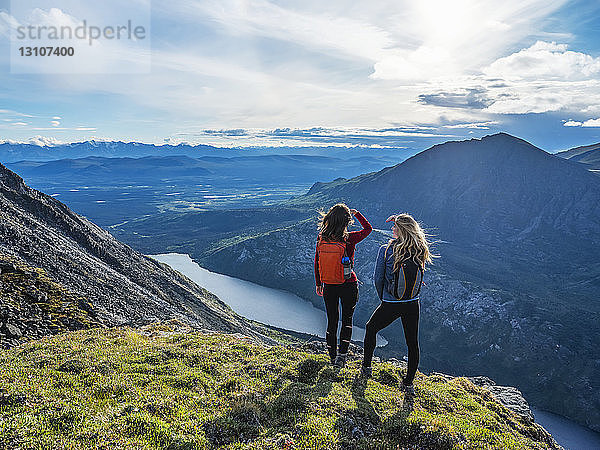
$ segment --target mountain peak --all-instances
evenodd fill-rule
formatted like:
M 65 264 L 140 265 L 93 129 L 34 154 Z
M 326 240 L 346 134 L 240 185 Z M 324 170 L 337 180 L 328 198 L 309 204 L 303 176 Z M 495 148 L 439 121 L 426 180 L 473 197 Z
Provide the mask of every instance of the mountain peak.
M 483 140 L 495 139 L 504 138 L 519 140 L 523 140 L 515 136 L 509 134 L 505 132 L 499 132 L 493 134 L 484 136 L 482 139 Z
M 501 132 L 485 136 L 480 139 L 481 142 L 506 142 L 521 143 L 526 144 L 530 146 L 535 147 L 534 145 L 527 141 L 521 138 L 512 135 L 505 132 Z
M 489 164 L 506 164 L 506 158 L 531 161 L 539 159 L 541 157 L 553 157 L 548 153 L 538 147 L 523 139 L 504 132 L 500 132 L 479 138 L 459 141 L 450 141 L 440 144 L 435 145 L 419 153 L 408 160 L 419 159 L 423 156 L 427 158 L 433 157 L 447 159 L 450 154 L 453 159 L 460 158 L 464 164 L 470 165 L 474 163 L 478 164 L 484 161 Z

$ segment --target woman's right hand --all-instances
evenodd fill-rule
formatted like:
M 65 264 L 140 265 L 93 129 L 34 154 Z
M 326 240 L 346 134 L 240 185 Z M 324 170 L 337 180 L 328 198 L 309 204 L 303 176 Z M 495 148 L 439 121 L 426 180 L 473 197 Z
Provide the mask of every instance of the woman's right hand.
M 386 223 L 391 221 L 395 221 L 396 215 L 392 215 L 387 218 L 389 219 L 386 219 Z
M 321 284 L 320 286 L 316 286 L 316 294 L 319 296 L 323 296 L 323 287 Z

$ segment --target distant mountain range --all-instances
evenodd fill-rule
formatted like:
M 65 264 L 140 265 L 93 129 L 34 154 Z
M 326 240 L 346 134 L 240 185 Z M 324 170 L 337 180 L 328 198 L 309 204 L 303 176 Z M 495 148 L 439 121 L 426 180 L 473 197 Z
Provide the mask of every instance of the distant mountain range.
M 164 178 L 175 179 L 190 179 L 194 182 L 201 182 L 204 176 L 262 181 L 309 180 L 317 178 L 326 168 L 331 174 L 328 179 L 348 172 L 360 174 L 371 168 L 378 168 L 397 160 L 382 156 L 362 156 L 343 159 L 329 156 L 307 155 L 281 155 L 240 156 L 202 156 L 194 158 L 185 155 L 130 157 L 110 157 L 88 156 L 83 158 L 42 161 L 27 160 L 8 163 L 6 165 L 27 179 L 36 181 L 51 180 L 58 185 L 73 181 L 107 185 L 125 180 L 132 181 L 156 181 Z
M 72 158 L 81 158 L 89 156 L 106 157 L 130 157 L 135 158 L 147 156 L 163 156 L 178 155 L 201 156 L 214 154 L 217 148 L 206 145 L 193 146 L 184 144 L 176 145 L 158 145 L 133 142 L 107 141 L 99 141 L 92 140 L 88 141 L 48 146 L 42 146 L 34 144 L 4 142 L 0 144 L 0 159 L 4 164 L 23 160 L 44 161 Z M 232 150 L 231 155 L 235 154 L 236 150 Z
M 125 157 L 138 158 L 148 156 L 188 156 L 194 158 L 205 156 L 231 157 L 236 156 L 254 156 L 279 154 L 284 155 L 292 155 L 296 154 L 326 156 L 342 158 L 347 158 L 367 156 L 380 156 L 392 157 L 398 160 L 404 159 L 415 153 L 416 149 L 408 148 L 383 148 L 374 150 L 369 148 L 355 147 L 282 147 L 223 148 L 200 144 L 196 145 L 183 144 L 173 145 L 169 144 L 159 145 L 134 142 L 108 141 L 91 141 L 45 146 L 22 143 L 0 142 L 0 160 L 3 164 L 25 160 L 44 161 L 63 159 L 83 158 L 88 156 L 105 157 Z
M 314 295 L 312 263 L 316 234 L 316 210 L 343 201 L 363 212 L 377 229 L 389 226 L 383 222 L 390 213 L 406 211 L 412 214 L 434 233 L 440 258 L 426 275 L 421 332 L 423 367 L 457 373 L 483 373 L 504 383 L 518 386 L 539 407 L 559 413 L 600 430 L 600 354 L 594 338 L 600 331 L 600 260 L 600 179 L 581 164 L 552 155 L 516 137 L 502 133 L 478 139 L 437 145 L 397 165 L 349 179 L 315 184 L 308 193 L 279 204 L 270 216 L 263 210 L 260 223 L 241 222 L 238 235 L 232 230 L 219 241 L 208 244 L 201 229 L 186 228 L 199 213 L 181 217 L 178 223 L 184 226 L 173 234 L 163 233 L 164 222 L 153 227 L 151 218 L 111 230 L 140 249 L 159 248 L 191 253 L 205 268 L 294 292 L 322 307 L 321 300 Z M 389 238 L 384 231 L 377 231 L 357 247 L 358 276 L 363 282 L 356 318 L 357 325 L 363 325 L 377 303 L 371 279 L 376 248 Z M 397 323 L 383 334 L 392 343 L 386 351 L 399 353 L 404 346 L 401 326 Z M 212 218 L 210 211 L 203 213 L 202 221 L 216 231 L 227 219 L 227 214 Z M 148 238 L 142 239 L 131 234 L 140 228 Z
M 600 170 L 600 143 L 590 145 L 577 147 L 564 151 L 556 153 L 556 155 L 567 159 L 589 165 L 590 169 L 596 170 Z
M 365 172 L 378 170 L 390 164 L 398 162 L 397 158 L 375 155 L 344 158 L 314 155 L 269 155 L 255 156 L 206 156 L 195 158 L 180 155 L 132 157 L 106 157 L 90 156 L 83 158 L 46 161 L 22 161 L 6 164 L 9 168 L 23 176 L 31 186 L 53 195 L 77 212 L 93 219 L 96 224 L 107 227 L 145 217 L 152 217 L 155 223 L 167 221 L 166 216 L 175 221 L 181 212 L 200 211 L 217 208 L 238 208 L 259 207 L 306 192 L 315 181 L 331 181 L 340 176 L 357 175 Z

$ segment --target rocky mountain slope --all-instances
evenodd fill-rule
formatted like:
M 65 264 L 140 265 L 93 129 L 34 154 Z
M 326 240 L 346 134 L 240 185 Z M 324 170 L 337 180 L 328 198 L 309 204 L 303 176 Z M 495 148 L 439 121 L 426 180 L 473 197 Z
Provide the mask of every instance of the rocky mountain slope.
M 504 384 L 517 385 L 534 404 L 600 430 L 600 356 L 594 338 L 600 330 L 600 305 L 596 300 L 600 282 L 600 180 L 581 165 L 549 154 L 524 141 L 502 133 L 476 140 L 437 145 L 394 167 L 350 179 L 315 185 L 308 194 L 280 204 L 281 222 L 216 243 L 200 252 L 183 242 L 176 251 L 189 251 L 200 264 L 210 269 L 270 286 L 290 290 L 322 306 L 314 294 L 312 264 L 316 232 L 316 209 L 344 201 L 367 216 L 376 228 L 385 226 L 384 221 L 392 212 L 409 211 L 436 235 L 436 251 L 442 256 L 426 275 L 421 332 L 424 367 L 454 373 L 487 375 Z M 376 249 L 389 238 L 379 231 L 357 246 L 357 272 L 363 283 L 355 324 L 363 326 L 377 303 L 371 280 Z M 401 325 L 394 325 L 383 334 L 400 353 L 404 347 Z M 313 212 L 313 218 L 286 224 L 285 208 Z
M 43 269 L 37 269 L 27 265 L 17 258 L 0 254 L 0 347 L 9 347 L 18 345 L 20 339 L 24 337 L 30 339 L 39 338 L 62 331 L 83 329 L 102 325 L 95 319 L 95 312 L 92 306 L 85 298 L 74 295 L 59 284 L 50 280 Z
M 67 298 L 81 298 L 82 304 L 91 306 L 82 309 L 93 312 L 94 320 L 108 326 L 127 324 L 138 325 L 164 319 L 177 318 L 199 327 L 216 330 L 237 331 L 252 335 L 257 333 L 252 326 L 235 314 L 215 296 L 171 269 L 141 254 L 113 238 L 109 233 L 73 212 L 54 198 L 26 186 L 19 176 L 0 165 L 0 254 L 5 261 L 12 258 L 28 267 L 24 271 L 43 270 L 45 277 L 65 290 Z M 7 308 L 6 295 L 1 308 Z M 41 292 L 42 296 L 49 296 L 49 292 Z
M 9 351 L 0 351 L 0 385 L 5 386 L 0 393 L 0 447 L 9 449 L 39 447 L 97 448 L 202 449 L 208 448 L 267 449 L 374 449 L 401 448 L 456 449 L 479 448 L 502 449 L 560 449 L 553 438 L 531 419 L 526 403 L 519 401 L 509 409 L 495 399 L 503 388 L 491 385 L 488 380 L 455 378 L 439 374 L 427 376 L 418 373 L 416 395 L 405 394 L 398 385 L 406 367 L 396 362 L 376 363 L 372 380 L 357 378 L 359 360 L 352 359 L 343 370 L 332 369 L 322 348 L 308 345 L 269 346 L 239 334 L 205 333 L 168 323 L 138 330 L 126 328 L 79 331 L 28 343 Z

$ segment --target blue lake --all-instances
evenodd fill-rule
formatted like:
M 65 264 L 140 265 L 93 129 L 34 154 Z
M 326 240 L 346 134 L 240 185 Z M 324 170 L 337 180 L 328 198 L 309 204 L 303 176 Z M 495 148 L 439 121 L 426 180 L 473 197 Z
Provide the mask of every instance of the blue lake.
M 257 284 L 225 275 L 212 272 L 200 266 L 191 259 L 189 255 L 170 253 L 150 256 L 172 267 L 206 289 L 215 294 L 241 316 L 270 325 L 289 330 L 311 334 L 324 337 L 326 328 L 326 317 L 325 312 L 315 307 L 308 301 L 288 292 L 261 286 Z M 360 342 L 364 339 L 365 329 L 354 326 L 352 339 Z M 382 346 L 387 344 L 387 340 L 379 335 L 377 345 Z

